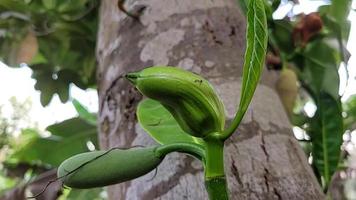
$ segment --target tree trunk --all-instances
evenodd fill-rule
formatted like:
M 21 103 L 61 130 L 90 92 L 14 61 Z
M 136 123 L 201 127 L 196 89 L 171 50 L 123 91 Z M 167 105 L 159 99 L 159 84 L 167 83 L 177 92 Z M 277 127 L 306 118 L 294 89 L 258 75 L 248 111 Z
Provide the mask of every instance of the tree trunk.
M 239 8 L 236 0 L 128 0 L 124 7 L 133 12 L 143 10 L 139 20 L 126 15 L 118 9 L 117 1 L 103 0 L 100 12 L 100 28 L 98 36 L 97 55 L 99 63 L 98 81 L 100 101 L 99 126 L 101 148 L 106 149 L 113 147 L 128 147 L 138 145 L 150 146 L 156 143 L 138 126 L 135 114 L 137 103 L 143 98 L 128 82 L 120 77 L 125 73 L 156 65 L 178 66 L 201 74 L 213 84 L 222 98 L 226 107 L 228 120 L 233 117 L 239 97 L 245 41 L 245 20 Z M 242 124 L 232 138 L 226 142 L 225 156 L 226 170 L 231 199 L 323 199 L 324 197 L 304 154 L 292 133 L 290 124 L 274 89 L 274 83 L 277 76 L 273 72 L 265 71 L 264 75 Z M 109 199 L 123 199 L 127 200 L 138 199 L 146 200 L 155 199 L 207 199 L 207 194 L 204 188 L 202 165 L 191 157 L 177 153 L 167 156 L 159 167 L 156 176 L 154 172 L 132 181 L 108 187 Z

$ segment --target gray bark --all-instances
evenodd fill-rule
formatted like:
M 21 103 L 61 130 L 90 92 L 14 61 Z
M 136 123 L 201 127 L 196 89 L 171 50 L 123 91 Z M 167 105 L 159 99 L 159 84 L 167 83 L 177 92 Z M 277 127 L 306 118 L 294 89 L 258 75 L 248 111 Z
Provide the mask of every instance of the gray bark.
M 141 145 L 149 146 L 156 143 L 138 126 L 135 115 L 135 107 L 142 97 L 127 81 L 120 78 L 122 74 L 155 65 L 164 65 L 177 66 L 201 74 L 214 85 L 225 104 L 228 120 L 233 117 L 239 97 L 245 41 L 245 20 L 238 7 L 237 0 L 139 0 L 126 2 L 125 7 L 133 11 L 145 8 L 139 21 L 127 16 L 118 9 L 117 1 L 103 0 L 100 12 L 100 27 L 97 46 L 99 91 L 100 102 L 99 121 L 100 143 L 103 149 Z M 227 141 L 225 154 L 226 170 L 231 199 L 323 199 L 324 197 L 303 152 L 294 138 L 286 115 L 274 89 L 274 83 L 277 76 L 273 72 L 265 71 L 261 83 L 257 89 L 256 94 L 242 124 L 232 138 Z M 108 187 L 109 199 L 145 199 L 208 199 L 204 186 L 202 168 L 201 164 L 192 158 L 181 154 L 173 154 L 166 157 L 154 177 L 154 172 L 132 181 Z

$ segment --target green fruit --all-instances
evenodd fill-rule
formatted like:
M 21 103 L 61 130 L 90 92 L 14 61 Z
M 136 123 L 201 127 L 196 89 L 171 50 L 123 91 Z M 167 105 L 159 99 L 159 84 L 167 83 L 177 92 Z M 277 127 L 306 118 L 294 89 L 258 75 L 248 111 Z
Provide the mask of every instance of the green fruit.
M 97 151 L 84 153 L 76 155 L 64 161 L 58 168 L 58 177 L 63 177 L 64 184 L 70 187 L 77 188 L 87 188 L 100 187 L 123 182 L 137 178 L 153 170 L 160 164 L 164 157 L 159 157 L 155 151 L 157 147 L 151 147 L 149 148 L 139 148 L 123 150 L 117 149 L 106 151 Z
M 225 122 L 225 116 L 223 104 L 209 82 L 200 76 L 176 67 L 163 67 L 160 66 L 147 68 L 139 72 L 130 73 L 125 76 L 138 88 L 141 93 L 152 99 L 159 101 L 173 116 L 184 131 L 196 137 L 204 137 L 210 133 L 219 132 L 223 130 Z
M 297 83 L 298 79 L 297 76 L 293 70 L 289 69 L 284 69 L 281 73 L 279 78 L 276 84 L 276 89 L 279 95 L 283 105 L 289 117 L 291 117 L 293 113 L 293 109 L 295 104 L 298 92 L 298 88 Z

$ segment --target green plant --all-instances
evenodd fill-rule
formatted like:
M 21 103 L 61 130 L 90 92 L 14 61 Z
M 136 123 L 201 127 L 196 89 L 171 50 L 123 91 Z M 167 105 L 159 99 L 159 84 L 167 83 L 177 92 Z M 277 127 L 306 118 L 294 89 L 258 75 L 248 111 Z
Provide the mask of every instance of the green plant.
M 125 181 L 138 177 L 150 171 L 158 165 L 164 156 L 172 152 L 183 152 L 189 154 L 202 161 L 205 171 L 205 183 L 210 199 L 229 199 L 228 194 L 223 161 L 224 141 L 235 132 L 243 117 L 251 100 L 259 80 L 263 65 L 267 46 L 267 22 L 263 0 L 249 1 L 247 17 L 247 50 L 246 48 L 241 97 L 237 112 L 231 124 L 226 129 L 224 125 L 225 119 L 223 106 L 215 92 L 208 82 L 201 77 L 190 72 L 170 67 L 151 67 L 140 72 L 130 73 L 126 76 L 143 94 L 150 98 L 142 101 L 139 105 L 137 115 L 141 126 L 161 145 L 154 147 L 150 147 L 138 149 L 129 149 L 125 150 L 115 149 L 103 152 L 91 152 L 75 156 L 63 162 L 58 171 L 59 178 L 63 178 L 66 185 L 76 187 L 97 187 Z M 145 158 L 143 160 L 136 158 Z

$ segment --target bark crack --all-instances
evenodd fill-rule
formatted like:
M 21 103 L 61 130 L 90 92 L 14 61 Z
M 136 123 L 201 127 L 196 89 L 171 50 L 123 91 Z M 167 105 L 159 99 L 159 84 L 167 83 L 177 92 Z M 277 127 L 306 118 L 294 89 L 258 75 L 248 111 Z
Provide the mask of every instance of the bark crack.
M 270 190 L 269 186 L 269 182 L 268 177 L 270 175 L 268 170 L 265 166 L 264 170 L 264 174 L 263 178 L 264 176 L 264 180 L 267 190 L 268 194 Z
M 268 152 L 267 152 L 265 140 L 264 134 L 262 132 L 261 137 L 261 148 L 263 151 L 266 157 L 267 164 L 269 161 L 269 157 L 270 157 Z
M 267 164 L 268 166 L 269 160 L 269 155 L 267 151 L 266 146 L 264 135 L 265 134 L 261 133 L 261 148 L 265 155 Z M 265 184 L 267 191 L 268 194 L 270 191 L 270 189 L 268 177 L 270 175 L 269 171 L 265 165 L 264 168 L 264 174 L 263 176 Z
M 232 162 L 231 167 L 231 171 L 233 175 L 236 179 L 237 181 L 240 185 L 243 185 L 241 178 L 238 172 L 238 170 L 235 164 L 235 161 L 233 157 L 231 157 Z
M 278 200 L 282 200 L 282 196 L 281 195 L 276 188 L 273 188 L 273 193 L 274 191 L 275 196 L 277 196 Z
M 273 196 L 276 196 L 278 200 L 281 200 L 282 198 L 281 194 L 278 192 L 277 188 L 274 187 L 274 184 L 271 185 L 269 181 L 271 181 L 271 178 L 272 176 L 270 172 L 266 166 L 264 166 L 264 174 L 263 176 L 267 191 L 267 193 L 273 192 Z M 264 136 L 262 132 L 261 137 L 261 148 L 264 153 L 266 157 L 267 166 L 269 166 L 268 165 L 270 161 L 270 156 L 267 150 L 266 145 L 265 137 Z

